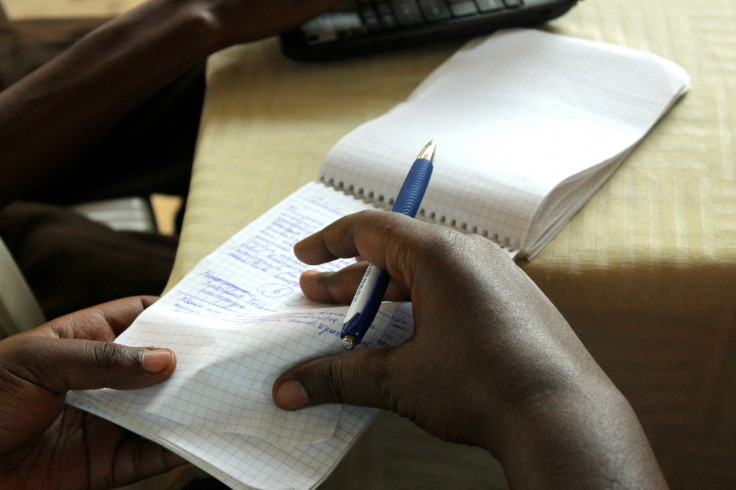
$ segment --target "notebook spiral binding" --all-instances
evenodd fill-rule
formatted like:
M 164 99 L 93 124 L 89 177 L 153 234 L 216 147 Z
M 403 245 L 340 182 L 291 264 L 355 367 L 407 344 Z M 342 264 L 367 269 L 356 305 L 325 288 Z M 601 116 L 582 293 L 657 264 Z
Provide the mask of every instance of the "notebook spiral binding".
M 466 234 L 477 234 L 492 241 L 501 248 L 514 257 L 518 253 L 518 249 L 512 246 L 511 239 L 498 233 L 484 229 L 479 230 L 477 226 L 473 225 L 469 226 L 464 222 L 458 223 L 456 219 L 449 218 L 445 215 L 438 215 L 433 211 L 427 211 L 424 207 L 420 207 L 416 218 L 428 223 L 439 224 L 450 227 Z M 395 199 L 391 197 L 387 197 L 382 194 L 377 195 L 372 191 L 367 191 L 361 187 L 356 188 L 351 184 L 345 185 L 343 181 L 335 182 L 334 178 L 324 176 L 320 176 L 320 180 L 323 184 L 336 190 L 346 195 L 385 210 L 391 210 L 394 203 Z

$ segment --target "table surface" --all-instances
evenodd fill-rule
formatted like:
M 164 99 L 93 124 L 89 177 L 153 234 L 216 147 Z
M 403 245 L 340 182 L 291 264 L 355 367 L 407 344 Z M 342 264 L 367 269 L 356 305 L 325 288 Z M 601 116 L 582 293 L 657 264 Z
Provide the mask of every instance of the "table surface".
M 632 403 L 638 413 L 672 488 L 734 488 L 736 479 L 736 277 L 736 0 L 693 2 L 663 0 L 602 2 L 587 0 L 544 28 L 550 31 L 647 50 L 679 63 L 692 75 L 692 89 L 650 133 L 617 172 L 533 262 L 520 264 L 562 311 L 588 348 Z M 282 57 L 275 39 L 229 49 L 209 58 L 208 86 L 192 182 L 177 259 L 170 283 L 174 284 L 201 258 L 302 184 L 315 179 L 322 159 L 339 138 L 361 123 L 378 116 L 406 98 L 416 85 L 461 45 L 451 43 L 333 63 L 303 64 Z M 487 463 L 481 456 L 478 468 L 463 465 L 447 451 L 434 447 L 433 454 L 442 454 L 443 462 L 431 470 L 436 485 L 460 481 Z M 387 438 L 400 437 L 401 421 L 381 422 L 363 445 L 379 447 Z M 401 486 L 401 474 L 383 471 L 380 478 Z
M 14 20 L 48 18 L 75 18 L 98 17 L 109 17 L 117 15 L 136 6 L 145 0 L 0 0 L 0 5 L 3 5 L 8 17 Z

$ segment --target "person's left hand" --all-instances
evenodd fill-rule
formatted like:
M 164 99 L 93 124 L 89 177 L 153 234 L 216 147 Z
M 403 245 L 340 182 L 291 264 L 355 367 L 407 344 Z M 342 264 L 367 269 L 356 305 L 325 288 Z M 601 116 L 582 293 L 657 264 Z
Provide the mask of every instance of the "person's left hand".
M 139 437 L 112 423 L 65 404 L 66 392 L 71 389 L 94 389 L 98 388 L 131 389 L 149 386 L 169 378 L 176 366 L 175 354 L 167 349 L 125 347 L 111 342 L 156 298 L 140 296 L 114 301 L 64 316 L 24 333 L 12 336 L 0 342 L 0 488 L 106 488 L 124 485 L 171 469 L 186 462 L 157 444 Z

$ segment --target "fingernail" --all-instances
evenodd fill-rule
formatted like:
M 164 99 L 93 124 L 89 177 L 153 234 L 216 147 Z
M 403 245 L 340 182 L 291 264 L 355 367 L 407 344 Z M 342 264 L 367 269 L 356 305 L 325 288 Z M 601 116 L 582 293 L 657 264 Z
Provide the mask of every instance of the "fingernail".
M 282 408 L 291 410 L 300 408 L 306 405 L 309 401 L 307 393 L 303 386 L 297 380 L 285 380 L 279 384 L 275 393 L 274 394 L 274 398 L 276 405 Z
M 172 360 L 172 353 L 167 349 L 153 349 L 144 351 L 142 358 L 142 365 L 145 371 L 151 374 L 156 374 L 162 371 L 168 367 Z

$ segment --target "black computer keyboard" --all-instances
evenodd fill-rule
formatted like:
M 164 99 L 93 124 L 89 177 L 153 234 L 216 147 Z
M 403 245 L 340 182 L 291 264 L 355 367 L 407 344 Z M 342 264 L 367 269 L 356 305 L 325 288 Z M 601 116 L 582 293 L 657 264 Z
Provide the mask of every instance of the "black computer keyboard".
M 302 60 L 321 60 L 339 58 L 436 41 L 457 38 L 467 38 L 508 27 L 535 25 L 561 16 L 576 4 L 578 0 L 343 0 L 335 9 L 281 36 L 283 52 L 290 57 Z

